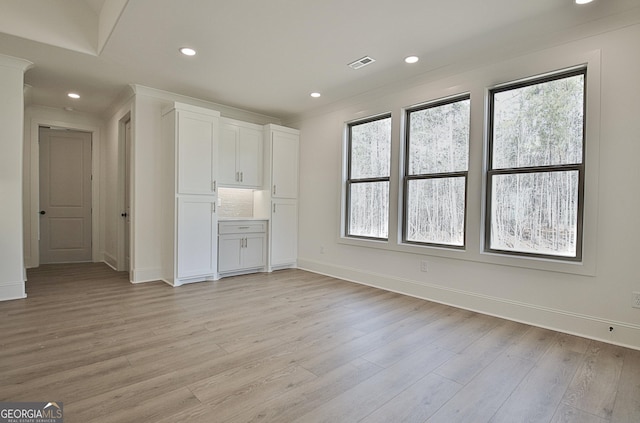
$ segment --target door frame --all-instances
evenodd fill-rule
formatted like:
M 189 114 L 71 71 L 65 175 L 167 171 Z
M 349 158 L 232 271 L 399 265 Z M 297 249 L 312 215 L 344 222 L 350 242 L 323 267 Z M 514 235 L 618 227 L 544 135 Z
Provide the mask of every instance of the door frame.
M 25 267 L 38 267 L 40 263 L 39 241 L 40 225 L 39 205 L 40 191 L 39 179 L 40 173 L 39 142 L 39 127 L 44 126 L 50 126 L 91 133 L 92 157 L 92 245 L 92 262 L 102 261 L 100 249 L 101 234 L 99 229 L 100 225 L 100 136 L 100 128 L 96 126 L 49 119 L 38 117 L 33 117 L 30 123 L 30 165 L 31 169 L 30 176 L 30 222 L 31 229 L 30 250 L 31 262 Z
M 131 273 L 131 265 L 133 261 L 133 195 L 133 146 L 134 130 L 132 116 L 130 111 L 118 120 L 118 177 L 117 194 L 118 218 L 121 220 L 117 226 L 117 254 L 115 268 L 119 271 L 126 271 Z M 130 223 L 129 234 L 129 268 L 127 269 L 125 265 L 125 233 L 126 219 L 122 219 L 120 215 L 125 208 L 125 179 L 126 155 L 125 134 L 127 122 L 130 122 L 131 128 L 129 151 L 129 161 L 130 165 L 129 172 L 129 203 L 131 216 L 129 216 Z

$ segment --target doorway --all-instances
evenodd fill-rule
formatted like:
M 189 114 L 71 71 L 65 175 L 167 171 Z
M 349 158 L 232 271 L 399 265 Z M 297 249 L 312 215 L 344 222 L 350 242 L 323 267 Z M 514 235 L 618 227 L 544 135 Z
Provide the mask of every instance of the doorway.
M 125 265 L 118 270 L 125 271 L 130 271 L 130 249 L 131 209 L 130 201 L 131 197 L 130 189 L 131 185 L 131 121 L 128 117 L 124 122 L 123 126 L 122 151 L 124 159 L 120 162 L 124 164 L 124 168 L 122 172 L 123 176 L 123 183 L 122 190 L 123 194 L 122 205 L 123 203 L 121 217 L 122 217 L 123 235 L 121 243 L 123 254 L 123 258 L 121 262 Z
M 53 127 L 39 127 L 39 217 L 40 225 L 39 264 L 79 262 L 92 262 L 92 133 Z

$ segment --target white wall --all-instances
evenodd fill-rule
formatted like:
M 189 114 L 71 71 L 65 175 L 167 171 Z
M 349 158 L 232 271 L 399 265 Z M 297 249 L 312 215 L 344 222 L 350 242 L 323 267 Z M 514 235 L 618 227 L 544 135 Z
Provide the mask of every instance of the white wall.
M 299 266 L 306 269 L 482 312 L 640 349 L 640 309 L 631 308 L 632 291 L 640 291 L 640 280 L 635 267 L 639 250 L 640 226 L 636 216 L 640 207 L 637 184 L 640 180 L 640 139 L 640 56 L 637 52 L 640 24 L 518 57 L 464 71 L 415 80 L 394 86 L 394 91 L 384 90 L 367 94 L 314 116 L 308 116 L 295 124 L 301 131 L 299 253 Z M 482 253 L 482 181 L 485 89 L 495 84 L 587 62 L 589 66 L 587 166 L 585 247 L 587 254 L 583 265 L 567 265 L 522 259 L 505 260 Z M 389 111 L 393 113 L 393 160 L 396 164 L 400 146 L 402 108 L 461 92 L 470 92 L 472 97 L 467 242 L 467 251 L 449 252 L 431 248 L 404 249 L 395 241 L 398 209 L 391 211 L 390 245 L 372 248 L 356 242 L 344 242 L 340 237 L 341 178 L 344 128 L 347 121 Z M 398 198 L 400 168 L 393 164 L 391 198 Z M 428 272 L 419 272 L 422 259 L 428 262 Z
M 2 97 L 0 104 L 0 185 L 0 254 L 0 300 L 25 298 L 23 242 L 22 235 L 22 194 L 23 118 L 23 111 L 24 99 L 23 95 L 24 71 L 32 64 L 27 61 L 6 56 L 0 56 L 0 90 Z

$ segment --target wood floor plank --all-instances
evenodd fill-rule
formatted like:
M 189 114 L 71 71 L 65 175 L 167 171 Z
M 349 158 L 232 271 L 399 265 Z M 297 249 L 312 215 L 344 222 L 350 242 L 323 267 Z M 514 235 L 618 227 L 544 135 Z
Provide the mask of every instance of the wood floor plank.
M 640 421 L 640 351 L 634 350 L 626 350 L 618 388 L 613 413 L 611 419 L 611 423 L 623 423 L 635 421 Z
M 623 348 L 608 344 L 592 342 L 583 361 L 565 395 L 563 401 L 567 405 L 600 417 L 609 420 L 611 419 L 623 364 L 625 352 Z
M 607 423 L 610 421 L 564 404 L 561 404 L 550 423 Z M 634 423 L 634 420 L 626 422 L 629 423 Z
M 246 410 L 230 419 L 228 423 L 271 422 L 290 422 L 302 416 L 332 399 L 337 397 L 382 370 L 383 369 L 363 359 L 357 359 L 322 375 L 279 396 L 266 403 L 255 406 L 247 406 Z
M 519 357 L 503 354 L 487 367 L 462 389 L 430 418 L 426 421 L 433 423 L 470 422 L 487 422 L 495 413 L 532 368 L 534 363 Z
M 582 355 L 568 348 L 560 342 L 555 342 L 536 364 L 493 417 L 490 423 L 511 423 L 515 421 L 540 422 L 549 422 L 553 417 L 582 359 Z
M 366 423 L 411 422 L 424 422 L 440 408 L 444 404 L 452 398 L 462 387 L 460 384 L 435 374 L 431 373 L 403 391 L 395 397 L 373 412 L 359 422 Z
M 362 419 L 430 373 L 434 369 L 451 357 L 454 353 L 435 346 L 428 346 L 423 350 L 415 353 L 407 359 L 379 372 L 352 388 L 343 395 L 336 397 L 297 419 L 293 422 L 305 423 L 328 422 L 356 422 Z
M 523 335 L 524 325 L 513 322 L 503 321 L 483 336 L 471 344 L 459 354 L 435 370 L 435 373 L 462 384 L 466 384 L 470 381 L 487 366 L 492 363 L 495 359 L 509 347 L 513 340 Z

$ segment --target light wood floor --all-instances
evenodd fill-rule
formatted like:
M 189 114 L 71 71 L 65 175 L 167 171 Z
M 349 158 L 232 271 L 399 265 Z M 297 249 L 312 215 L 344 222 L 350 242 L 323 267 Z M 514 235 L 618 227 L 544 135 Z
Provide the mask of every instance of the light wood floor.
M 243 276 L 173 288 L 161 282 L 131 286 L 123 273 L 117 273 L 102 264 L 44 266 L 28 272 L 28 299 L 0 303 L 0 401 L 63 401 L 66 423 L 114 422 L 193 423 L 230 422 L 533 422 L 640 422 L 640 352 L 486 316 L 298 270 Z

